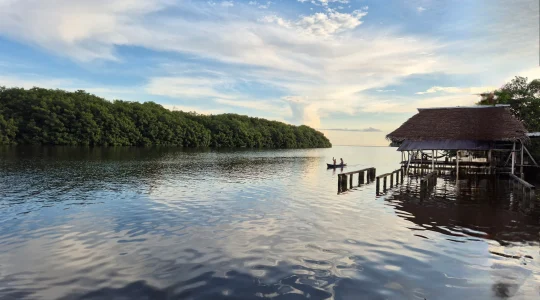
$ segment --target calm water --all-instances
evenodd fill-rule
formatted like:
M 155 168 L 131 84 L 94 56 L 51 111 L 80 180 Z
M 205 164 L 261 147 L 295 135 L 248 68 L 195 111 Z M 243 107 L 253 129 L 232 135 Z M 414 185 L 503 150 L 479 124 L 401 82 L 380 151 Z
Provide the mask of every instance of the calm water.
M 367 185 L 341 195 L 337 195 L 337 171 L 326 170 L 325 164 L 334 156 L 344 158 L 351 170 L 374 166 L 379 174 L 397 169 L 400 155 L 394 148 L 335 147 L 331 149 L 267 151 L 187 151 L 168 149 L 1 148 L 0 156 L 0 299 L 247 299 L 262 298 L 285 299 L 435 299 L 540 299 L 540 226 L 537 218 L 528 217 L 518 212 L 519 203 L 513 198 L 504 182 L 494 185 L 484 180 L 457 183 L 451 178 L 439 178 L 436 194 L 420 202 L 416 178 L 406 178 L 406 184 L 380 197 L 375 197 L 374 185 Z

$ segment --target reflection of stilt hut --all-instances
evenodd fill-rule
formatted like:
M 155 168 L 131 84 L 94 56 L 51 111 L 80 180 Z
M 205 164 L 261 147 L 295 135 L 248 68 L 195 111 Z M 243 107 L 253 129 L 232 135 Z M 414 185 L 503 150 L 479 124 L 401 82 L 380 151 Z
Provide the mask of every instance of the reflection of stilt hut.
M 425 170 L 450 170 L 459 173 L 470 173 L 474 172 L 483 173 L 506 172 L 516 174 L 516 167 L 519 167 L 519 174 L 523 174 L 524 160 L 524 154 L 529 155 L 525 145 L 530 141 L 523 123 L 513 116 L 507 105 L 498 105 L 496 106 L 487 106 L 432 108 L 417 109 L 419 112 L 386 137 L 393 142 L 401 144 L 397 150 L 402 152 L 402 165 L 407 168 L 407 173 L 410 168 Z M 519 152 L 520 157 L 516 157 Z

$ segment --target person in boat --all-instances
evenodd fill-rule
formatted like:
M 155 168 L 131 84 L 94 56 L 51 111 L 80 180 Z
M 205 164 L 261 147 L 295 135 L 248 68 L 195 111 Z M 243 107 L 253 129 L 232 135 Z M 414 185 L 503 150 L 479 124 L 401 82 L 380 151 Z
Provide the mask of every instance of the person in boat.
M 344 165 L 344 162 L 342 158 L 340 158 L 341 164 L 342 165 Z
M 335 167 L 336 163 L 336 160 L 333 156 L 333 164 Z

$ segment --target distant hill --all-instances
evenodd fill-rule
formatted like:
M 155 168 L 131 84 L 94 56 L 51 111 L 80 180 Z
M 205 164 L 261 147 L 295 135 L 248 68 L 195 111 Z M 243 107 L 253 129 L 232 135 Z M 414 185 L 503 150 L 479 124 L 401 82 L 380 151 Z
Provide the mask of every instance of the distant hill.
M 83 91 L 72 92 L 39 88 L 26 89 L 0 87 L 0 144 L 76 145 L 103 146 L 138 146 L 165 145 L 187 147 L 238 147 L 261 148 L 316 148 L 331 147 L 331 143 L 322 133 L 307 126 L 293 126 L 284 123 L 234 114 L 204 115 L 179 111 L 171 111 L 153 102 L 140 103 L 116 100 L 112 102 Z

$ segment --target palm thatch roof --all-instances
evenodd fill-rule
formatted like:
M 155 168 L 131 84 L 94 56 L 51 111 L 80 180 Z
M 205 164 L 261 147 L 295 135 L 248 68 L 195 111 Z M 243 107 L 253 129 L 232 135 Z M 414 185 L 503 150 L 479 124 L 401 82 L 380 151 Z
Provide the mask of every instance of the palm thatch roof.
M 387 135 L 387 139 L 397 143 L 406 140 L 414 141 L 459 140 L 490 141 L 515 141 L 520 139 L 523 141 L 528 141 L 527 131 L 521 121 L 514 117 L 508 107 L 500 106 L 479 106 L 475 107 L 459 107 L 418 109 L 419 112 L 404 123 L 399 128 Z

